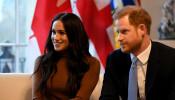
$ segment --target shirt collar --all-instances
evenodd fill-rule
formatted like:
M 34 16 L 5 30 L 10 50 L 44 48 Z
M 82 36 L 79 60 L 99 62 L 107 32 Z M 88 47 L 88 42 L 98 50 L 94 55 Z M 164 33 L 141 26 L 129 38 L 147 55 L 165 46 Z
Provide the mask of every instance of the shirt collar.
M 140 54 L 136 57 L 143 63 L 141 64 L 146 64 L 148 60 L 150 53 L 151 49 L 151 45 L 152 45 L 150 40 L 150 43 L 148 47 Z M 131 62 L 135 56 L 134 55 L 130 53 L 131 58 Z

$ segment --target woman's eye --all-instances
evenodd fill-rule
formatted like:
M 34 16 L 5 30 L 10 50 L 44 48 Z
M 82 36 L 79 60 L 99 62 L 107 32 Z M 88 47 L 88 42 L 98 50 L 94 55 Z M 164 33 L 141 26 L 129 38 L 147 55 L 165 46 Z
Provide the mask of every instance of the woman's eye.
M 60 32 L 61 35 L 65 34 L 65 32 Z
M 53 30 L 52 29 L 52 34 L 56 34 L 57 33 Z

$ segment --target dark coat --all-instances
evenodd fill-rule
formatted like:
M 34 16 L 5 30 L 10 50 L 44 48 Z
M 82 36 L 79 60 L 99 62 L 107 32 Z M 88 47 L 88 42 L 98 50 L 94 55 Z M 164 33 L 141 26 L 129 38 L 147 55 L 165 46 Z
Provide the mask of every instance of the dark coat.
M 151 51 L 149 56 L 147 70 L 145 88 L 145 92 L 146 100 L 175 100 L 175 49 L 167 46 L 163 44 L 156 42 L 152 42 L 152 44 Z M 119 95 L 122 99 L 123 100 L 127 100 L 128 92 L 128 86 L 129 72 L 131 64 L 131 61 L 130 54 L 125 54 L 120 50 L 122 49 L 118 49 L 109 54 L 107 58 L 103 84 L 100 100 L 119 100 Z

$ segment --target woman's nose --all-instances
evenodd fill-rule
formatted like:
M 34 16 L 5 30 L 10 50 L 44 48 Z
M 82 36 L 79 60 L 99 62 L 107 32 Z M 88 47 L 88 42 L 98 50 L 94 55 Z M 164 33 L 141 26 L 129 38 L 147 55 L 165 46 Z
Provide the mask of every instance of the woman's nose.
M 56 33 L 54 37 L 55 40 L 60 40 L 61 38 L 60 34 Z

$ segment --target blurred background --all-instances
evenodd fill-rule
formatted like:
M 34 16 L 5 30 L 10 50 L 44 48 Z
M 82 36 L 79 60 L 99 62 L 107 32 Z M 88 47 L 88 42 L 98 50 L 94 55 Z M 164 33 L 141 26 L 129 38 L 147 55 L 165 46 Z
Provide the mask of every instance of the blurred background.
M 32 33 L 31 28 L 33 18 L 35 10 L 37 0 L 0 0 L 0 73 L 32 73 L 33 67 L 34 67 L 34 63 L 32 62 L 26 63 L 27 59 L 32 59 L 27 57 L 29 56 L 27 55 L 36 55 L 31 53 L 33 51 L 32 50 L 28 48 L 29 44 L 29 39 Z M 140 0 L 140 6 L 147 10 L 150 14 L 152 18 L 151 36 L 152 40 L 161 42 L 175 48 L 175 40 L 171 39 L 165 40 L 167 39 L 160 39 L 158 31 L 159 26 L 162 19 L 163 13 L 162 9 L 163 5 L 167 0 Z M 71 3 L 73 11 L 74 13 L 75 11 L 76 0 L 72 0 Z M 103 67 L 101 72 L 103 73 L 105 68 L 104 66 L 106 65 L 102 64 Z M 118 47 L 114 47 L 115 50 Z M 28 65 L 28 68 L 25 67 Z M 128 0 L 124 0 L 122 1 L 126 1 Z M 175 13 L 175 9 L 173 12 Z M 104 1 L 105 3 L 105 0 L 101 0 Z M 37 57 L 33 58 L 36 59 L 36 58 Z M 27 70 L 30 69 L 30 71 Z M 95 0 L 98 1 L 100 0 Z

